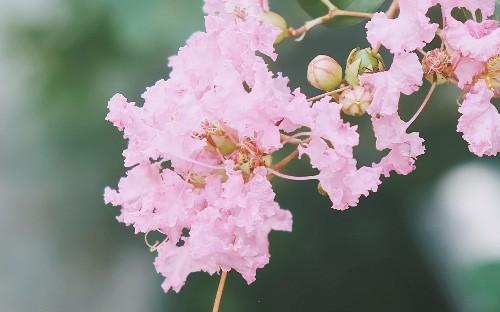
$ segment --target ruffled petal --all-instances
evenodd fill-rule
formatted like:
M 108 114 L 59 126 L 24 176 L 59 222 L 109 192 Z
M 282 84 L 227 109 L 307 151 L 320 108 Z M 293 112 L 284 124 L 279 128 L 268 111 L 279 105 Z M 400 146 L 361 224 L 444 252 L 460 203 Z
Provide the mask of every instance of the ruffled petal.
M 430 23 L 430 19 L 426 15 L 427 11 L 432 5 L 432 0 L 400 0 L 400 12 L 398 17 L 394 19 L 390 19 L 383 13 L 376 13 L 366 25 L 367 33 L 367 39 L 373 47 L 380 43 L 387 48 L 394 54 L 399 54 L 405 52 L 410 52 L 423 47 L 428 43 L 432 41 L 439 25 Z
M 480 157 L 485 155 L 490 156 L 496 156 L 500 151 L 500 115 L 497 109 L 491 102 L 493 95 L 493 91 L 489 90 L 484 80 L 479 80 L 473 88 L 470 93 L 466 94 L 465 98 L 458 111 L 462 114 L 458 121 L 457 131 L 463 133 L 463 138 L 468 142 L 470 151 Z

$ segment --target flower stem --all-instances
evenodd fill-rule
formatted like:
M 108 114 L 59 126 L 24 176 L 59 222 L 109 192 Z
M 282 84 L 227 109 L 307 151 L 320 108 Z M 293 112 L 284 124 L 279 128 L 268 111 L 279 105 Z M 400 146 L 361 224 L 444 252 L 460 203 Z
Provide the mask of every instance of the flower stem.
M 227 272 L 223 271 L 221 274 L 220 280 L 219 282 L 213 307 L 213 312 L 218 312 L 219 310 L 220 305 L 224 288 L 226 279 L 227 277 Z
M 407 123 L 407 128 L 414 122 L 423 110 L 429 101 L 432 95 L 436 88 L 437 84 L 435 81 L 434 83 L 432 83 L 431 87 L 428 92 L 424 100 L 417 111 L 413 116 Z
M 364 18 L 371 18 L 373 14 L 372 13 L 355 11 L 341 10 L 337 8 L 328 1 L 322 1 L 328 6 L 329 10 L 328 13 L 312 20 L 307 21 L 304 25 L 296 29 L 294 28 L 289 28 L 288 32 L 290 36 L 298 37 L 302 37 L 308 31 L 314 27 L 318 25 L 323 24 L 330 21 L 336 17 L 341 16 L 346 16 Z
M 266 169 L 273 175 L 284 179 L 295 181 L 299 181 L 316 180 L 319 178 L 319 175 L 311 176 L 293 176 L 281 173 L 278 171 L 269 168 Z
M 282 144 L 286 144 L 289 143 L 298 145 L 309 142 L 308 141 L 308 139 L 303 139 L 305 140 L 299 139 L 299 137 L 304 136 L 308 136 L 312 133 L 308 132 L 300 132 L 293 135 L 288 135 L 281 133 L 280 135 Z
M 285 167 L 289 162 L 296 158 L 299 154 L 299 153 L 298 149 L 296 149 L 293 151 L 277 163 L 273 166 L 273 169 L 278 171 Z
M 346 86 L 335 90 L 324 93 L 317 96 L 312 97 L 307 99 L 307 101 L 315 101 L 320 99 L 326 96 L 328 96 L 337 93 L 341 92 L 350 88 L 350 86 Z

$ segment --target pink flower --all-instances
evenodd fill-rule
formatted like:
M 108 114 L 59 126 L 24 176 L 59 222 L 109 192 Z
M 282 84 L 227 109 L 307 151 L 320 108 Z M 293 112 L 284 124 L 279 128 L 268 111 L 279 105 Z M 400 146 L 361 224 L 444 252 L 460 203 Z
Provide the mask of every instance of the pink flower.
M 418 90 L 422 83 L 423 71 L 417 55 L 413 53 L 396 55 L 390 69 L 386 71 L 372 74 L 366 74 L 360 77 L 360 81 L 361 85 L 371 90 L 373 95 L 373 99 L 367 110 L 370 115 L 374 116 L 378 114 L 386 116 L 395 114 L 398 109 L 399 98 L 401 93 L 409 95 Z
M 375 13 L 371 20 L 366 24 L 367 34 L 367 39 L 373 47 L 379 42 L 395 54 L 412 51 L 419 48 L 423 48 L 426 44 L 432 41 L 439 25 L 430 23 L 430 19 L 426 15 L 427 11 L 432 5 L 432 0 L 400 0 L 400 12 L 398 18 L 392 19 L 388 18 L 383 12 Z
M 459 111 L 462 115 L 458 121 L 457 131 L 462 132 L 464 138 L 469 144 L 469 150 L 480 157 L 484 155 L 493 156 L 500 152 L 500 115 L 497 109 L 491 102 L 493 95 L 493 91 L 489 90 L 484 80 L 479 80 L 473 88 L 470 93 L 466 94 L 465 99 L 459 109 Z
M 462 57 L 458 53 L 454 60 L 455 68 L 454 73 L 458 80 L 458 87 L 462 89 L 469 85 L 473 83 L 475 77 L 480 74 L 485 70 L 485 63 L 466 57 Z
M 381 173 L 381 169 L 365 167 L 357 169 L 357 163 L 353 156 L 353 147 L 359 144 L 359 136 L 356 131 L 357 127 L 344 122 L 340 117 L 341 106 L 336 103 L 331 103 L 325 98 L 315 103 L 313 109 L 313 123 L 311 127 L 311 141 L 304 147 L 299 148 L 300 154 L 308 154 L 312 166 L 320 170 L 318 178 L 322 187 L 330 197 L 334 209 L 343 210 L 356 205 L 362 195 L 367 196 L 370 191 L 376 191 L 380 182 L 379 178 Z
M 270 261 L 268 235 L 271 230 L 291 231 L 292 221 L 291 214 L 287 211 L 281 210 L 274 200 L 275 195 L 269 182 L 266 177 L 267 171 L 261 168 L 256 170 L 255 174 L 250 181 L 245 182 L 240 172 L 230 172 L 227 182 L 222 183 L 219 176 L 212 176 L 207 179 L 207 187 L 203 190 L 202 195 L 205 199 L 204 207 L 196 214 L 189 228 L 189 235 L 181 238 L 181 243 L 176 244 L 169 242 L 160 245 L 155 265 L 158 272 L 165 276 L 165 281 L 162 286 L 166 292 L 171 288 L 177 292 L 182 288 L 188 275 L 193 272 L 202 271 L 212 274 L 220 270 L 227 271 L 233 269 L 241 274 L 249 284 L 255 280 L 256 270 L 265 266 Z
M 168 236 L 170 240 L 178 240 L 183 228 L 189 227 L 190 219 L 201 207 L 202 199 L 191 184 L 187 182 L 174 172 L 168 169 L 160 170 L 159 164 L 141 164 L 129 170 L 126 177 L 120 179 L 117 191 L 106 188 L 104 197 L 106 203 L 110 203 L 116 206 L 121 206 L 121 214 L 116 218 L 127 225 L 133 225 L 136 233 L 146 233 L 150 231 L 160 231 Z
M 378 164 L 374 164 L 374 167 L 381 168 L 384 175 L 389 177 L 391 170 L 399 174 L 406 175 L 415 170 L 415 161 L 418 156 L 424 154 L 425 150 L 423 144 L 424 140 L 420 138 L 418 133 L 406 133 L 407 124 L 396 114 L 379 118 L 372 118 L 372 122 L 376 141 L 376 149 L 381 150 L 390 149 L 389 154 L 384 157 Z
M 498 22 L 493 20 L 486 20 L 480 23 L 470 20 L 469 20 L 464 23 L 451 19 L 448 23 L 446 28 L 444 31 L 445 40 L 451 48 L 459 52 L 464 56 L 483 62 L 500 53 L 500 28 L 498 28 Z
M 221 5 L 235 8 L 207 16 L 205 20 L 206 31 L 194 33 L 177 55 L 170 58 L 169 65 L 172 69 L 169 79 L 159 81 L 147 89 L 142 96 L 145 104 L 137 106 L 118 93 L 108 102 L 109 112 L 106 118 L 120 130 L 128 141 L 128 146 L 124 153 L 126 166 L 131 168 L 119 182 L 117 191 L 106 187 L 105 202 L 122 207 L 118 221 L 134 227 L 136 232 L 159 231 L 168 237 L 159 247 L 155 266 L 166 278 L 162 288 L 180 291 L 190 272 L 203 271 L 212 274 L 219 271 L 236 270 L 250 283 L 255 279 L 256 270 L 265 266 L 269 262 L 268 235 L 271 230 L 291 231 L 291 213 L 281 209 L 274 199 L 275 195 L 267 178 L 267 171 L 262 167 L 271 153 L 282 147 L 280 131 L 293 131 L 311 122 L 311 109 L 301 90 L 290 91 L 287 78 L 271 72 L 259 53 L 276 59 L 273 45 L 277 32 L 274 26 L 262 23 L 252 14 L 266 8 L 267 1 L 241 1 L 207 1 L 206 10 L 219 10 Z

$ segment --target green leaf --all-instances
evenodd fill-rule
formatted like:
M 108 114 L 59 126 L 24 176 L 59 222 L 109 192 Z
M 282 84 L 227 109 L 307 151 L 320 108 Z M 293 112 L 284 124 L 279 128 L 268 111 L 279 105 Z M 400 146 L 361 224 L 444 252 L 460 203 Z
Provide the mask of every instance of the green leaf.
M 375 12 L 386 0 L 330 0 L 330 2 L 340 9 L 344 10 L 366 12 Z M 297 0 L 302 8 L 311 16 L 315 18 L 324 15 L 328 13 L 328 9 L 324 3 L 320 0 Z M 341 16 L 343 17 L 336 17 L 330 22 L 324 25 L 337 27 L 340 26 L 348 26 L 360 23 L 367 20 L 363 18 L 347 17 Z

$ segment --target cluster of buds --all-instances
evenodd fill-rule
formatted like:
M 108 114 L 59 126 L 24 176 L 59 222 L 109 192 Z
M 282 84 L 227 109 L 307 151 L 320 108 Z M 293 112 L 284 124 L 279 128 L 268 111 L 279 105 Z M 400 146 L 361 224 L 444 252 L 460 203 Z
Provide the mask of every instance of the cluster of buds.
M 342 110 L 346 115 L 355 116 L 360 116 L 364 115 L 368 106 L 372 99 L 370 92 L 363 87 L 359 85 L 359 77 L 364 74 L 379 72 L 385 69 L 384 61 L 379 53 L 375 53 L 369 48 L 362 49 L 357 48 L 352 50 L 347 59 L 346 66 L 345 75 L 343 75 L 342 68 L 335 59 L 325 55 L 320 55 L 314 58 L 310 63 L 308 67 L 307 74 L 308 81 L 316 88 L 324 91 L 331 91 L 342 85 L 344 89 L 340 96 L 335 98 L 342 106 Z

